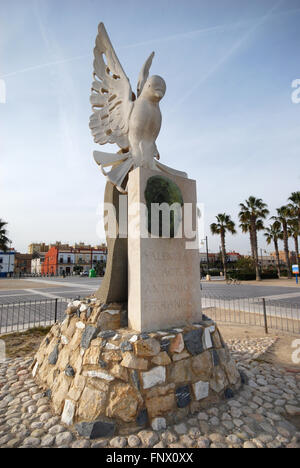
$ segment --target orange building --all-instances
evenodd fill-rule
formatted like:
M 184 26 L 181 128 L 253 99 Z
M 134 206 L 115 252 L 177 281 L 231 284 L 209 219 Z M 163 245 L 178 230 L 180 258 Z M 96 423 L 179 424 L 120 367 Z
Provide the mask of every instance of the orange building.
M 295 252 L 293 251 L 289 251 L 289 257 L 291 266 L 293 264 L 297 264 L 297 256 Z M 285 253 L 284 251 L 279 251 L 279 258 L 280 264 L 286 265 L 286 260 Z M 276 258 L 276 253 L 274 252 L 272 252 L 271 255 L 275 260 Z
M 57 274 L 58 254 L 58 249 L 55 247 L 53 247 L 46 253 L 44 262 L 42 263 L 41 270 L 41 274 L 44 275 L 55 275 Z
M 46 253 L 44 261 L 41 268 L 41 275 L 71 275 L 77 271 L 88 272 L 98 261 L 106 263 L 107 254 L 107 250 L 106 246 L 93 247 L 81 246 L 85 244 L 80 244 L 80 247 L 75 248 L 67 245 L 61 246 L 54 246 Z

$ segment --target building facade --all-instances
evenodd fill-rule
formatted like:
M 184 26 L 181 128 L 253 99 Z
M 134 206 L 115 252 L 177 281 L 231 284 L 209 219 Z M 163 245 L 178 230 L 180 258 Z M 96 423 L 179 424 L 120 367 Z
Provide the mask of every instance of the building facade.
M 6 252 L 0 250 L 0 277 L 8 277 L 14 274 L 15 256 L 16 252 L 14 250 L 10 250 Z
M 44 262 L 42 263 L 41 270 L 41 275 L 70 275 L 84 273 L 95 267 L 98 262 L 102 263 L 106 263 L 107 257 L 107 248 L 103 246 L 95 247 L 85 246 L 83 248 L 81 243 L 81 247 L 59 246 L 54 246 L 46 253 Z
M 89 248 L 75 248 L 75 263 L 78 271 L 85 272 L 89 272 L 90 269 L 94 268 L 97 263 L 106 263 L 107 257 L 107 251 L 106 247 L 94 247 Z
M 14 274 L 18 276 L 19 275 L 31 274 L 31 263 L 33 256 L 30 254 L 22 254 L 17 252 L 15 255 L 14 272 Z
M 44 243 L 33 243 L 28 246 L 28 254 L 29 254 L 33 255 L 34 253 L 39 254 L 45 254 L 49 249 L 49 245 L 47 245 Z
M 290 251 L 289 254 L 290 264 L 297 264 L 297 262 L 298 262 L 296 253 L 292 251 Z M 286 261 L 285 252 L 283 251 L 279 251 L 279 256 L 280 264 L 282 265 L 286 265 Z M 271 257 L 273 257 L 276 264 L 276 254 L 277 253 L 273 252 L 271 253 Z
M 45 254 L 39 254 L 39 257 L 33 258 L 31 262 L 31 274 L 36 275 L 41 275 L 42 271 L 42 265 L 45 260 Z
M 60 250 L 56 247 L 51 247 L 49 251 L 45 255 L 45 259 L 41 267 L 41 275 L 57 275 L 61 274 L 72 275 L 74 269 L 75 257 L 74 253 L 71 248 L 64 250 Z
M 227 261 L 230 262 L 236 262 L 242 258 L 242 255 L 237 252 L 233 251 L 231 252 L 226 252 Z

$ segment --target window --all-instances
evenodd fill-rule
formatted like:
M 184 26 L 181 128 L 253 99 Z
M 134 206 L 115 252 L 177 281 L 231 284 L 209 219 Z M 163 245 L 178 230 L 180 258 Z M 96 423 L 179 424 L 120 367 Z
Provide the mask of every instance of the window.
M 3 264 L 3 258 L 1 256 L 0 260 L 0 264 Z

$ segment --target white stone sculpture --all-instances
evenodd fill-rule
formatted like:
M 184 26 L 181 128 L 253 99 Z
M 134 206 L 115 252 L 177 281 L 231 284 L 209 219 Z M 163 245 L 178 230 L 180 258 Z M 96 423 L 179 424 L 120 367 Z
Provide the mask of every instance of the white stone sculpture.
M 166 91 L 166 85 L 164 79 L 156 75 L 149 78 L 149 73 L 154 55 L 154 51 L 145 63 L 139 76 L 137 91 L 137 98 L 132 91 L 130 83 L 119 61 L 111 43 L 103 23 L 100 23 L 94 51 L 94 80 L 92 87 L 91 103 L 94 112 L 90 119 L 90 126 L 95 142 L 101 145 L 109 143 L 118 145 L 121 149 L 117 154 L 95 151 L 94 158 L 105 176 L 122 192 L 126 192 L 124 185 L 127 174 L 132 168 L 143 167 L 183 177 L 187 177 L 186 173 L 178 171 L 162 164 L 158 161 L 160 157 L 155 143 L 160 131 L 162 119 L 159 104 Z M 104 170 L 107 166 L 113 166 L 109 173 Z

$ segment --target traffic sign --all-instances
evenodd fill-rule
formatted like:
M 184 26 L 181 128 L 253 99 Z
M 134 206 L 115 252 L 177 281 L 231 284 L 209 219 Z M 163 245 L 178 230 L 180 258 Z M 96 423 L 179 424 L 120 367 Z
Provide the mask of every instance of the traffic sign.
M 299 275 L 299 266 L 297 265 L 293 265 L 292 268 L 293 274 Z

